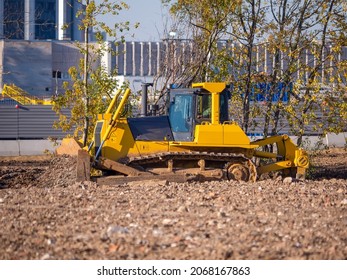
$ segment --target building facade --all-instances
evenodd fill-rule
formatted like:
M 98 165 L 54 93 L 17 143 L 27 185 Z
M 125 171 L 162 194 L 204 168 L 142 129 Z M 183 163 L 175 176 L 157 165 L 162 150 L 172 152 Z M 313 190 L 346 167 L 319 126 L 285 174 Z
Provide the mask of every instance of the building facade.
M 175 68 L 176 71 L 184 71 L 185 64 L 181 62 L 191 62 L 194 58 L 194 47 L 191 41 L 184 40 L 176 40 L 172 42 L 168 41 L 154 42 L 127 42 L 113 46 L 114 51 L 118 54 L 110 58 L 111 62 L 110 66 L 112 70 L 117 69 L 117 74 L 128 77 L 137 76 L 152 76 L 163 75 L 168 68 Z M 270 48 L 265 44 L 260 44 L 254 48 L 252 72 L 268 75 L 272 74 L 274 70 L 275 58 Z M 347 61 L 347 46 L 341 48 L 341 51 L 333 56 L 330 55 L 334 46 L 331 45 L 326 47 L 323 56 L 330 58 L 325 58 L 323 63 L 318 71 L 323 83 L 328 83 L 331 77 L 336 77 L 336 64 Z M 231 65 L 229 71 L 236 81 L 238 77 L 241 73 L 239 72 L 244 62 L 240 54 L 240 46 L 236 44 L 221 41 L 217 43 L 219 49 L 226 49 L 235 62 L 239 67 L 234 69 Z M 297 61 L 297 65 L 303 65 L 313 69 L 318 63 L 315 56 L 309 50 L 305 50 Z M 303 68 L 297 67 L 297 71 L 292 74 L 292 81 L 294 82 L 299 79 L 307 81 L 309 73 Z M 285 53 L 280 53 L 280 57 L 281 71 L 287 71 L 289 56 Z M 343 78 L 342 83 L 347 83 Z
M 71 41 L 48 40 L 44 41 L 8 40 L 0 40 L 0 91 L 5 84 L 13 84 L 21 88 L 32 95 L 40 97 L 49 97 L 58 92 L 61 92 L 63 82 L 70 79 L 68 75 L 68 69 L 72 66 L 78 65 L 81 55 L 78 48 Z
M 83 33 L 77 28 L 81 21 L 75 16 L 77 11 L 82 9 L 83 5 L 76 0 L 2 0 L 0 3 L 0 39 L 31 40 L 45 40 L 49 39 L 54 40 L 75 40 L 79 41 L 83 39 Z
M 0 40 L 0 92 L 4 84 L 15 84 L 31 94 L 39 96 L 49 96 L 60 92 L 62 83 L 69 80 L 68 69 L 72 66 L 77 66 L 82 56 L 73 42 L 65 40 L 36 40 L 32 41 L 24 40 Z M 168 52 L 168 42 L 128 42 L 117 44 L 108 43 L 116 55 L 106 53 L 101 61 L 109 73 L 117 72 L 119 81 L 129 81 L 132 86 L 134 84 L 133 90 L 140 90 L 142 82 L 152 82 L 154 78 L 165 76 L 165 72 L 170 66 L 184 67 L 182 61 L 189 61 L 192 57 L 192 46 L 187 42 L 175 42 L 180 44 L 173 54 Z M 274 57 L 264 46 L 259 46 L 255 56 L 254 72 L 270 75 L 273 71 Z M 326 60 L 325 64 L 321 67 L 319 75 L 322 79 L 322 83 L 327 84 L 331 77 L 337 75 L 334 63 L 341 63 L 347 60 L 347 47 L 343 47 L 340 54 L 332 60 Z M 297 72 L 293 73 L 292 81 L 299 79 L 308 80 L 308 73 L 298 67 Z M 313 67 L 316 63 L 314 58 L 308 51 L 300 59 L 302 63 L 307 63 Z M 286 58 L 283 54 L 282 59 L 283 72 L 287 69 Z M 238 71 L 230 67 L 231 74 L 237 79 Z M 324 72 L 324 67 L 331 70 Z M 222 42 L 221 47 L 226 47 Z

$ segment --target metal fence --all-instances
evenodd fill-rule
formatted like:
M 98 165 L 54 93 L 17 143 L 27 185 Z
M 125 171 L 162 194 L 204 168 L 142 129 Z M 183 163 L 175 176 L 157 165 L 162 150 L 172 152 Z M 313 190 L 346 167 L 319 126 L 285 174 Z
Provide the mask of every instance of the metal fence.
M 23 139 L 46 139 L 50 137 L 60 139 L 70 132 L 63 132 L 60 130 L 53 128 L 54 122 L 59 119 L 59 116 L 53 111 L 51 106 L 37 105 L 30 105 L 26 106 L 11 104 L 13 105 L 0 105 L 0 139 L 4 140 Z M 64 113 L 70 113 L 67 109 Z

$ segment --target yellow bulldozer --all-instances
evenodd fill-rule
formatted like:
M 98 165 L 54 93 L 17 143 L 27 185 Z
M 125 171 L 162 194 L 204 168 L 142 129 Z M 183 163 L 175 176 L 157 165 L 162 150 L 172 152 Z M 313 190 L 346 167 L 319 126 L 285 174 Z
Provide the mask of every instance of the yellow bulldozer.
M 273 136 L 252 142 L 236 122 L 229 120 L 229 108 L 230 92 L 225 83 L 194 83 L 191 88 L 180 88 L 170 90 L 165 115 L 146 116 L 146 111 L 141 117 L 133 118 L 127 118 L 122 115 L 130 95 L 130 89 L 119 90 L 108 107 L 105 113 L 98 115 L 92 142 L 89 146 L 78 151 L 77 177 L 79 181 L 90 180 L 90 166 L 102 170 L 109 175 L 96 178 L 99 183 L 115 184 L 148 179 L 156 179 L 172 181 L 207 180 L 233 180 L 249 182 L 255 182 L 261 174 L 274 171 L 282 171 L 287 176 L 304 176 L 309 164 L 307 153 L 303 150 L 297 147 L 287 135 Z M 274 148 L 273 152 L 264 151 L 264 147 L 272 144 Z M 146 101 L 142 106 L 147 107 Z

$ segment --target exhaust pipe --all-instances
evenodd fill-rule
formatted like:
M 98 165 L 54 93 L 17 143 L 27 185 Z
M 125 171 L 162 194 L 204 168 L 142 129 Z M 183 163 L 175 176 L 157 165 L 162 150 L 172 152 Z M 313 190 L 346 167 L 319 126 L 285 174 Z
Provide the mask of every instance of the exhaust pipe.
M 143 117 L 147 116 L 147 104 L 148 92 L 148 88 L 149 86 L 153 86 L 153 83 L 142 83 L 142 87 L 141 104 L 141 111 L 140 116 Z

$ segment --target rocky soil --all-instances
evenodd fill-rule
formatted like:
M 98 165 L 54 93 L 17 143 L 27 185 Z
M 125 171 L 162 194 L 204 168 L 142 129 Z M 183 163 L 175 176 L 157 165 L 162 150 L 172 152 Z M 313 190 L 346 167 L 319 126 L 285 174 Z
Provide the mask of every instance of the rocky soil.
M 293 181 L 279 177 L 254 183 L 216 182 L 168 183 L 163 181 L 155 182 L 144 181 L 116 186 L 98 186 L 92 182 L 75 183 L 75 159 L 70 157 L 12 158 L 0 158 L 0 259 L 347 259 L 347 151 L 343 149 L 334 149 L 312 154 L 312 164 L 306 181 Z

